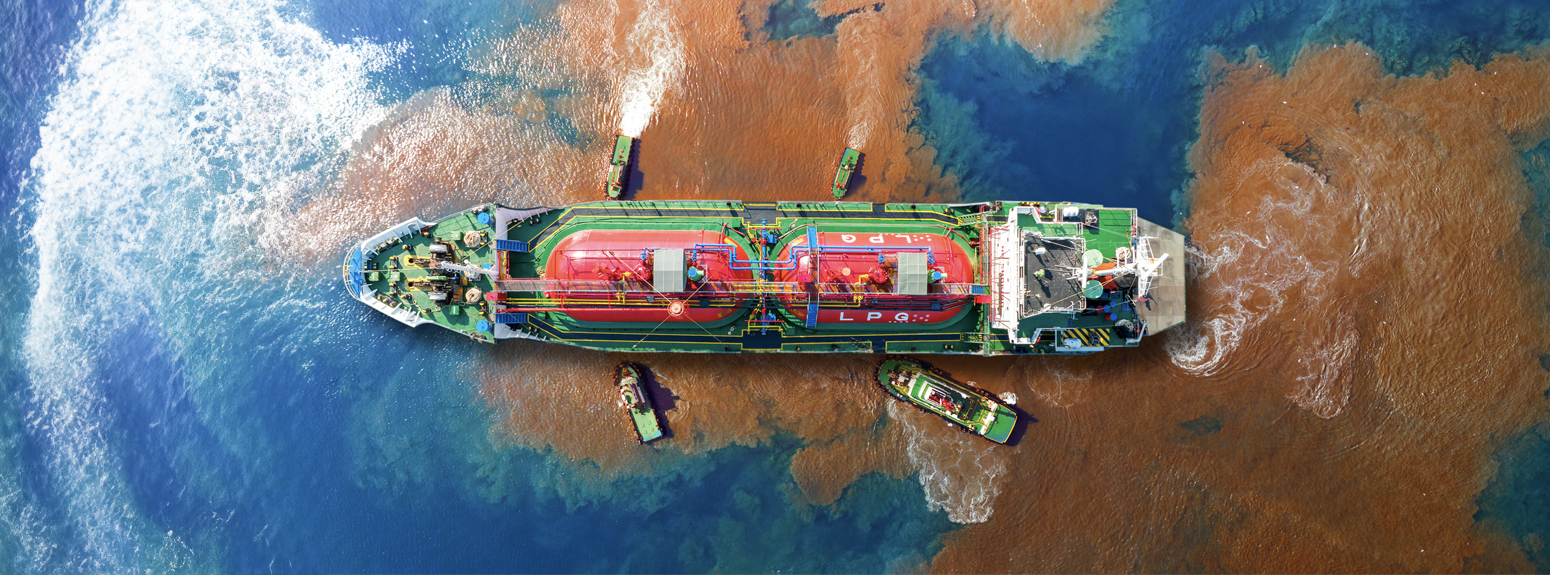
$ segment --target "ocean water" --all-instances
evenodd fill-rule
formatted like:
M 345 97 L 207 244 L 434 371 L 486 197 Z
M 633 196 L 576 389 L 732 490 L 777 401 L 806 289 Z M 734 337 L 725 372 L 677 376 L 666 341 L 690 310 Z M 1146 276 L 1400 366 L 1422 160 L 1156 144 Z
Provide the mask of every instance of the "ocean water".
M 0 338 L 0 571 L 22 573 L 392 572 L 1377 571 L 1550 570 L 1547 417 L 1550 398 L 1546 217 L 1550 202 L 1550 8 L 1533 1 L 1344 2 L 1075 0 L 1054 2 L 572 0 L 420 2 L 226 0 L 71 2 L 12 1 L 0 37 L 0 265 L 0 295 L 9 303 Z M 435 329 L 407 329 L 347 299 L 334 268 L 346 244 L 410 216 L 433 217 L 478 201 L 547 206 L 596 198 L 611 134 L 641 136 L 634 198 L 822 199 L 836 149 L 850 144 L 868 153 L 852 194 L 863 201 L 1076 199 L 1129 207 L 1191 235 L 1191 321 L 1141 347 L 1084 358 L 940 359 L 939 365 L 996 393 L 1010 393 L 1034 422 L 1006 448 L 959 435 L 874 393 L 866 357 L 788 358 L 629 356 L 651 368 L 674 436 L 647 448 L 634 445 L 606 381 L 619 356 L 517 342 L 481 347 Z

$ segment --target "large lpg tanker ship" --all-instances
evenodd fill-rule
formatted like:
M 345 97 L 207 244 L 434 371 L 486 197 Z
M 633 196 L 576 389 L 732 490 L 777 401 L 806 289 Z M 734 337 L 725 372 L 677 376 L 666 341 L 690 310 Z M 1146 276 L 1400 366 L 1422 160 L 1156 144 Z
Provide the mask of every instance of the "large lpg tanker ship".
M 558 208 L 519 209 L 488 203 L 433 221 L 410 219 L 354 246 L 345 257 L 343 279 L 351 295 L 410 327 L 433 323 L 479 341 L 530 339 L 608 351 L 1017 354 L 1086 354 L 1114 347 L 1136 347 L 1144 337 L 1184 321 L 1183 237 L 1138 217 L 1133 209 L 1064 202 L 998 202 L 959 204 L 880 204 L 853 202 L 603 201 Z

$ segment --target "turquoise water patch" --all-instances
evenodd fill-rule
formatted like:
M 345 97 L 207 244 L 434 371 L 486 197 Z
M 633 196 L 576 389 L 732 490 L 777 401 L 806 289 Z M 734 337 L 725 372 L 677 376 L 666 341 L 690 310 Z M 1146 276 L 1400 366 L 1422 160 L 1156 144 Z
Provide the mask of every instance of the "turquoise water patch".
M 772 41 L 778 41 L 802 37 L 831 35 L 836 31 L 837 25 L 844 19 L 845 13 L 824 17 L 819 16 L 812 7 L 820 0 L 782 0 L 773 4 L 769 7 L 766 21 L 763 29 Z
M 1222 423 L 1220 419 L 1207 415 L 1186 421 L 1178 424 L 1181 429 L 1188 431 L 1197 436 L 1207 435 L 1219 431 L 1222 427 Z
M 1506 526 L 1525 553 L 1541 572 L 1550 571 L 1550 549 L 1545 548 L 1546 538 L 1550 536 L 1550 436 L 1543 425 L 1529 430 L 1509 442 L 1496 452 L 1494 457 L 1499 465 L 1496 475 L 1481 494 L 1478 501 L 1479 509 L 1475 515 L 1476 521 L 1495 520 Z
M 1532 218 L 1524 218 L 1525 233 L 1539 234 L 1543 246 L 1550 247 L 1550 139 L 1533 148 L 1520 153 L 1522 173 L 1533 194 L 1534 200 L 1531 210 Z
M 918 101 L 922 111 L 916 123 L 939 152 L 942 165 L 962 179 L 967 200 L 1076 200 L 1136 208 L 1149 220 L 1170 224 L 1184 215 L 1185 206 L 1175 206 L 1175 197 L 1188 177 L 1184 156 L 1195 139 L 1201 87 L 1196 75 L 1206 49 L 1215 47 L 1234 57 L 1253 44 L 1284 63 L 1301 46 L 1303 28 L 1316 22 L 1315 12 L 1284 3 L 1246 2 L 1235 0 L 1152 2 L 1121 0 L 1106 18 L 1109 34 L 1078 64 L 1038 61 L 1019 45 L 991 36 L 945 40 L 922 61 L 921 74 L 926 79 Z
M 1494 54 L 1512 52 L 1550 39 L 1550 7 L 1537 0 L 1495 0 L 1463 2 L 1427 1 L 1400 3 L 1372 1 L 1349 3 L 1333 2 L 1323 9 L 1321 19 L 1309 28 L 1305 39 L 1319 43 L 1358 41 L 1372 48 L 1382 56 L 1386 70 L 1399 75 L 1416 75 L 1450 67 L 1455 59 L 1474 65 L 1487 63 Z

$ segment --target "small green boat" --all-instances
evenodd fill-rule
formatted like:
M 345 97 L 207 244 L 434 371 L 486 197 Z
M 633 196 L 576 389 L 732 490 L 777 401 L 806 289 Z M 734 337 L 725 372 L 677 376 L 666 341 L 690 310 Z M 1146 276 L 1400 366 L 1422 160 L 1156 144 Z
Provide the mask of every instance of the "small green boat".
M 620 397 L 620 405 L 625 408 L 630 416 L 640 442 L 645 443 L 662 437 L 663 433 L 657 414 L 648 394 L 644 393 L 640 370 L 633 364 L 626 362 L 619 365 L 616 370 L 616 384 Z
M 849 181 L 859 162 L 860 151 L 847 147 L 843 152 L 832 183 L 832 192 L 835 199 L 839 199 L 847 192 Z
M 634 143 L 634 139 L 620 134 L 616 139 L 615 147 L 610 160 L 610 165 L 606 188 L 608 197 L 612 199 L 620 197 L 624 189 L 628 164 Z
M 879 385 L 891 395 L 941 417 L 969 432 L 1003 444 L 1007 441 L 1016 423 L 1017 417 L 1015 412 L 992 394 L 953 380 L 945 374 L 905 358 L 887 357 L 880 363 L 877 374 Z

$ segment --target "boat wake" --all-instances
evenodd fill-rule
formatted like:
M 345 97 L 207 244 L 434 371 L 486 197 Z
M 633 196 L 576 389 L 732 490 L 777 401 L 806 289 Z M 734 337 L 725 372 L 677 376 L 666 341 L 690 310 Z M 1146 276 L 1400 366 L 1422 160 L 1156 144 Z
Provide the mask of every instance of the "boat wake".
M 619 130 L 623 135 L 638 139 L 649 123 L 665 91 L 676 83 L 685 65 L 683 47 L 676 20 L 661 0 L 650 2 L 628 38 L 628 44 L 636 51 L 643 52 L 650 63 L 649 67 L 633 69 L 626 77 L 622 87 L 622 115 Z
M 992 504 L 1001 491 L 1009 464 L 1008 450 L 1000 449 L 983 438 L 960 432 L 950 424 L 901 402 L 887 402 L 888 418 L 902 425 L 907 442 L 906 452 L 911 463 L 916 469 L 929 507 L 945 511 L 951 521 L 962 524 L 982 523 L 990 519 L 993 511 Z
M 1351 291 L 1343 287 L 1358 276 L 1368 258 L 1364 257 L 1366 232 L 1361 210 L 1349 210 L 1350 203 L 1361 202 L 1360 191 L 1342 191 L 1311 166 L 1283 157 L 1257 161 L 1242 177 L 1263 180 L 1269 192 L 1239 212 L 1219 215 L 1196 240 L 1204 249 L 1191 253 L 1188 280 L 1202 291 L 1199 317 L 1176 329 L 1164 345 L 1174 366 L 1195 377 L 1224 377 L 1269 365 L 1298 382 L 1287 397 L 1325 419 L 1340 414 L 1349 396 L 1350 363 L 1359 340 L 1350 316 L 1310 311 L 1339 308 Z M 1310 345 L 1278 346 L 1273 343 L 1287 336 Z M 1310 221 L 1326 227 L 1326 233 L 1311 233 L 1305 227 Z M 1216 225 L 1223 218 L 1231 218 L 1231 224 Z M 1251 354 L 1245 350 L 1275 350 Z
M 19 520 L 60 521 L 60 525 L 28 525 L 12 533 L 39 533 L 12 549 L 24 571 L 45 571 L 65 565 L 82 572 L 213 570 L 210 537 L 162 531 L 155 523 L 156 510 L 142 507 L 127 469 L 124 430 L 115 426 L 115 386 L 138 384 L 136 366 L 113 341 L 131 326 L 151 325 L 150 337 L 131 340 L 182 364 L 194 386 L 212 385 L 204 380 L 227 355 L 202 346 L 228 345 L 208 331 L 210 309 L 220 309 L 222 321 L 240 323 L 231 303 L 254 297 L 259 279 L 273 276 L 253 270 L 263 256 L 251 238 L 277 195 L 299 191 L 286 183 L 300 173 L 323 168 L 378 111 L 364 78 L 389 52 L 368 45 L 342 46 L 325 41 L 317 31 L 278 15 L 276 5 L 259 0 L 217 6 L 195 1 L 97 5 L 82 23 L 81 40 L 72 48 L 65 82 L 50 102 L 29 186 L 37 195 L 35 292 L 24 338 L 29 410 L 25 428 L 39 446 L 42 489 L 59 497 L 58 513 L 22 508 Z M 237 402 L 221 398 L 195 407 L 217 411 Z M 204 386 L 200 400 L 216 393 Z M 190 500 L 211 494 L 189 492 Z

